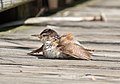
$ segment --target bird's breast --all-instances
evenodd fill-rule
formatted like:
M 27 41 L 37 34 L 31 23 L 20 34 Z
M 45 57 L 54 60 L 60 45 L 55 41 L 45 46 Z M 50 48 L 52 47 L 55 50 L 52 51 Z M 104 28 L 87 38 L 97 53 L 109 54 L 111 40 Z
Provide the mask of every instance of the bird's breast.
M 47 58 L 63 58 L 67 56 L 65 55 L 58 49 L 54 46 L 48 46 L 50 47 L 46 46 L 48 47 L 43 48 L 43 55 Z

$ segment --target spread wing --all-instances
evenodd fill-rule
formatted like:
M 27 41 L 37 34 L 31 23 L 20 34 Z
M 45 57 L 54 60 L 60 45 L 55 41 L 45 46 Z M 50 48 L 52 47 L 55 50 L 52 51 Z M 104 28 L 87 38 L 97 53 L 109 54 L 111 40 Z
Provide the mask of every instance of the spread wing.
M 63 53 L 78 59 L 88 59 L 86 60 L 90 59 L 91 55 L 91 53 L 85 49 L 83 47 L 76 44 L 67 44 L 69 45 L 65 45 L 62 51 L 63 51 Z
M 34 55 L 32 56 L 37 55 L 43 55 L 43 47 L 44 45 L 41 46 L 41 47 L 37 49 L 32 51 L 29 53 L 26 54 L 30 55 Z

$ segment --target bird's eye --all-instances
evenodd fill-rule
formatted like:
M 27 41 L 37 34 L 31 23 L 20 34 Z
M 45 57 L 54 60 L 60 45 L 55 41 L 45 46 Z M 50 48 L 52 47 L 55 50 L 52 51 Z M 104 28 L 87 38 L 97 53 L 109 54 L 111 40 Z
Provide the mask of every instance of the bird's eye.
M 58 38 L 61 38 L 57 35 L 57 36 L 54 37 L 60 39 Z

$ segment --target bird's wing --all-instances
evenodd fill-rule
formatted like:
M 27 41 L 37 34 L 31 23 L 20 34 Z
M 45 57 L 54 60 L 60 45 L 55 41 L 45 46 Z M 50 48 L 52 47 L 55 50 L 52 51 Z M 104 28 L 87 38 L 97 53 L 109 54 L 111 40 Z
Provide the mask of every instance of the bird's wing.
M 41 47 L 37 49 L 32 51 L 29 53 L 26 54 L 30 55 L 43 55 L 43 47 L 44 45 L 41 46 Z
M 86 60 L 90 59 L 91 55 L 91 53 L 85 49 L 83 47 L 76 44 L 72 44 L 74 45 L 67 45 L 63 48 L 62 52 L 63 50 L 63 53 L 78 59 L 88 59 Z
M 80 46 L 83 47 L 84 47 L 79 41 L 75 40 L 74 41 L 75 44 Z M 92 49 L 91 49 L 83 48 L 88 51 L 93 52 L 96 50 Z

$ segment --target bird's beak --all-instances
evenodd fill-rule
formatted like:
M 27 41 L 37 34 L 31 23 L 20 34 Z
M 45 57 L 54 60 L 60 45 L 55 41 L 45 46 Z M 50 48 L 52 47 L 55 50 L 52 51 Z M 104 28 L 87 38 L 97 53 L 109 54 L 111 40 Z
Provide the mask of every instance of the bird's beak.
M 39 39 L 40 35 L 39 34 L 35 34 L 30 36 L 38 37 Z

